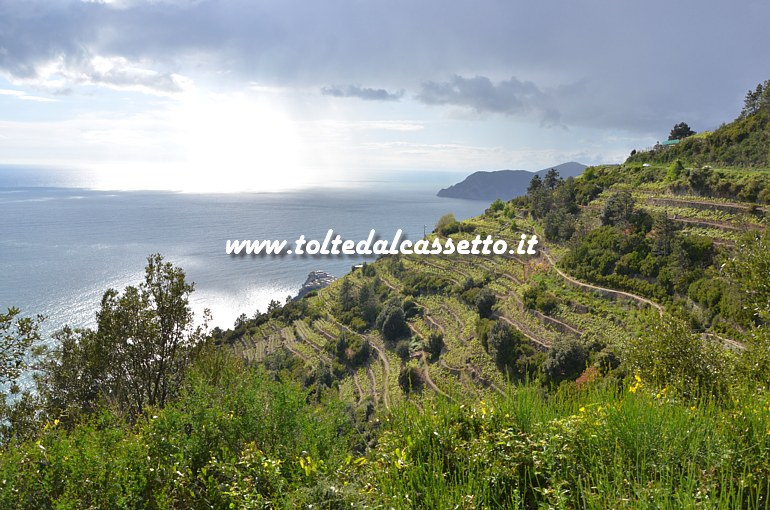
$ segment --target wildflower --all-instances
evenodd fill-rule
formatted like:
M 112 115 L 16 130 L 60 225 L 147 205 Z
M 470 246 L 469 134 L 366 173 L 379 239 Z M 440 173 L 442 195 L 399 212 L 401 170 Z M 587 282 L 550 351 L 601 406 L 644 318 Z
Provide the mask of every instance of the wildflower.
M 641 378 L 639 374 L 637 372 L 634 377 L 635 381 L 634 385 L 629 388 L 630 393 L 636 393 L 639 388 L 643 386 L 643 383 Z

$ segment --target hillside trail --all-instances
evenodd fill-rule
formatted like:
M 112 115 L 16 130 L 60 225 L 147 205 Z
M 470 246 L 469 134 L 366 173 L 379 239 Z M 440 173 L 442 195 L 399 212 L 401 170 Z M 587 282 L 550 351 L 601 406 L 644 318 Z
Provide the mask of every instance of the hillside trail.
M 627 292 L 608 288 L 582 282 L 572 277 L 561 270 L 555 263 L 548 252 L 544 249 L 540 251 L 543 255 L 558 274 L 563 278 L 574 285 L 584 288 L 595 290 L 618 296 L 625 297 L 650 306 L 654 308 L 659 312 L 660 316 L 664 316 L 664 309 L 661 305 L 641 296 Z

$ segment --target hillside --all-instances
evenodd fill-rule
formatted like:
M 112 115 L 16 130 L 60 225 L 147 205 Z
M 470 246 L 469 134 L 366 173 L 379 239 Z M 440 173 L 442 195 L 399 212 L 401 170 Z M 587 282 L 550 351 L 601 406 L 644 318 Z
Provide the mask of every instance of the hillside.
M 626 162 L 657 163 L 671 163 L 679 160 L 688 165 L 709 165 L 725 167 L 761 168 L 770 169 L 770 81 L 766 81 L 747 93 L 743 109 L 739 117 L 732 122 L 722 125 L 713 132 L 706 132 L 685 138 L 677 145 L 632 153 Z
M 586 167 L 580 163 L 568 162 L 536 172 L 532 172 L 524 170 L 503 170 L 487 172 L 483 171 L 475 172 L 467 177 L 462 181 L 438 192 L 437 196 L 442 197 L 475 200 L 486 200 L 491 202 L 497 199 L 508 200 L 525 194 L 528 186 L 534 175 L 544 178 L 550 168 L 555 168 L 563 178 L 580 175 Z
M 521 233 L 538 233 L 542 248 L 537 255 L 471 256 L 386 256 L 299 302 L 280 307 L 221 336 L 221 341 L 252 362 L 274 361 L 275 353 L 288 353 L 309 370 L 329 370 L 340 383 L 340 390 L 353 402 L 373 401 L 389 407 L 407 396 L 397 382 L 408 370 L 417 373 L 426 389 L 462 400 L 471 384 L 476 390 L 506 387 L 506 379 L 543 378 L 544 382 L 579 376 L 582 370 L 553 377 L 542 371 L 552 347 L 567 342 L 584 346 L 586 359 L 608 355 L 620 357 L 621 348 L 646 322 L 646 309 L 690 314 L 689 321 L 706 334 L 721 335 L 730 346 L 740 345 L 751 319 L 739 315 L 743 302 L 728 300 L 735 289 L 727 282 L 717 292 L 724 295 L 715 304 L 699 294 L 716 285 L 713 274 L 749 230 L 765 228 L 766 207 L 740 199 L 755 182 L 770 186 L 770 175 L 717 169 L 713 173 L 730 184 L 731 194 L 718 199 L 704 197 L 688 186 L 688 178 L 672 179 L 669 167 L 630 165 L 593 167 L 577 180 L 562 181 L 552 190 L 532 193 L 463 223 L 458 239 L 490 235 L 516 246 Z M 503 363 L 485 343 L 486 328 L 505 323 L 519 350 Z M 405 319 L 405 329 L 390 338 L 377 324 L 390 305 Z M 480 293 L 491 293 L 492 310 L 486 315 L 478 311 Z M 431 345 L 431 337 L 441 337 L 440 348 Z M 569 196 L 569 205 L 560 201 Z
M 97 330 L 60 332 L 61 348 L 39 365 L 39 400 L 28 394 L 6 409 L 2 434 L 6 447 L 0 460 L 0 507 L 7 508 L 595 508 L 767 508 L 770 504 L 770 297 L 770 173 L 764 168 L 706 167 L 660 154 L 618 165 L 591 167 L 575 178 L 535 179 L 521 197 L 492 203 L 483 215 L 458 223 L 439 222 L 428 242 L 492 237 L 512 247 L 532 235 L 539 237 L 535 254 L 463 255 L 386 255 L 295 301 L 272 302 L 266 312 L 241 317 L 233 328 L 207 334 L 184 323 L 186 300 L 161 293 L 187 289 L 182 271 L 151 256 L 145 286 L 106 293 Z M 176 372 L 166 373 L 170 397 L 148 403 L 130 396 L 161 377 L 143 378 L 148 367 L 168 354 L 152 343 L 148 352 L 136 347 L 164 330 L 185 330 Z M 14 317 L 1 316 L 4 338 Z
M 490 234 L 515 246 L 522 233 L 536 233 L 541 241 L 536 255 L 463 256 L 386 256 L 286 305 L 274 302 L 266 313 L 240 319 L 233 330 L 214 330 L 210 339 L 181 357 L 190 368 L 170 374 L 180 385 L 173 399 L 134 414 L 120 403 L 130 388 L 109 386 L 133 365 L 118 363 L 116 373 L 98 352 L 103 342 L 121 341 L 121 309 L 135 310 L 134 293 L 108 297 L 96 332 L 63 331 L 56 364 L 41 364 L 41 405 L 22 398 L 2 432 L 9 447 L 0 458 L 0 506 L 11 508 L 100 507 L 173 508 L 271 508 L 326 507 L 460 508 L 625 507 L 629 501 L 669 508 L 751 508 L 766 508 L 770 494 L 770 352 L 767 266 L 766 206 L 740 199 L 754 179 L 767 186 L 770 174 L 714 168 L 725 194 L 722 198 L 703 197 L 687 176 L 694 169 L 635 164 L 589 168 L 581 177 L 532 186 L 528 195 L 492 205 L 484 215 L 463 222 L 452 236 L 457 241 Z

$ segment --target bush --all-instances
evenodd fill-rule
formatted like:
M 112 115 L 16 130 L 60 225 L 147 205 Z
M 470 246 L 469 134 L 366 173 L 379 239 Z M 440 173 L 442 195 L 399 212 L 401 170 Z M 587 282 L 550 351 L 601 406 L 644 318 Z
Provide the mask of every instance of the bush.
M 440 218 L 436 224 L 434 232 L 442 236 L 447 236 L 451 234 L 459 231 L 460 225 L 452 213 L 447 213 Z
M 727 385 L 731 378 L 724 349 L 719 345 L 703 338 L 700 334 L 692 332 L 684 321 L 668 315 L 661 317 L 651 312 L 646 317 L 646 334 L 630 339 L 625 348 L 625 361 L 630 371 L 640 374 L 643 379 L 660 388 L 667 387 L 688 396 L 698 395 L 702 391 L 717 396 L 725 395 Z
M 475 299 L 475 305 L 480 317 L 485 318 L 489 318 L 492 314 L 493 307 L 496 303 L 497 299 L 494 293 L 488 288 L 484 286 L 478 293 Z
M 424 348 L 431 356 L 431 360 L 436 360 L 440 355 L 444 347 L 444 336 L 441 332 L 434 331 L 429 334 L 427 342 Z
M 557 342 L 553 345 L 543 366 L 544 373 L 549 381 L 557 384 L 565 380 L 574 380 L 581 374 L 586 367 L 588 359 L 588 353 L 579 341 L 572 339 Z
M 402 302 L 402 307 L 406 319 L 409 319 L 419 315 L 422 312 L 419 306 L 411 296 L 405 298 Z
M 410 357 L 411 352 L 410 343 L 408 340 L 400 340 L 396 345 L 395 349 L 396 355 L 404 361 L 407 361 Z
M 492 213 L 502 211 L 504 210 L 506 206 L 505 202 L 498 198 L 490 205 L 489 209 Z
M 488 352 L 499 366 L 504 367 L 510 367 L 514 365 L 518 357 L 519 349 L 524 338 L 522 334 L 503 321 L 496 321 L 489 331 L 487 339 Z
M 409 330 L 405 318 L 405 314 L 399 302 L 390 301 L 383 309 L 378 316 L 376 322 L 376 326 L 386 340 L 394 340 L 406 335 Z
M 534 310 L 538 310 L 545 314 L 550 314 L 555 310 L 559 303 L 559 301 L 555 294 L 549 291 L 544 283 L 540 282 L 541 283 L 528 285 L 524 290 L 523 295 L 523 304 L 529 309 Z
M 400 372 L 398 379 L 399 385 L 405 393 L 420 392 L 423 388 L 424 382 L 423 375 L 417 367 L 412 365 L 410 365 L 403 368 Z

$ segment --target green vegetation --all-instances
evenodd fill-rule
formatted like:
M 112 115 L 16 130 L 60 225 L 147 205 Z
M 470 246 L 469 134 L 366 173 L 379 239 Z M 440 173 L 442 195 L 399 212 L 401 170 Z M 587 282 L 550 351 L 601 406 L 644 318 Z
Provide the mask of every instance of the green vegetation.
M 682 122 L 675 125 L 672 129 L 668 137 L 668 140 L 680 140 L 693 135 L 696 134 L 690 127 L 686 122 Z
M 770 171 L 722 166 L 726 159 L 690 159 L 682 148 L 712 143 L 728 131 L 749 129 L 767 115 L 768 82 L 749 93 L 739 120 L 712 133 L 693 135 L 656 153 L 637 154 L 622 165 L 589 168 L 581 177 L 563 180 L 555 171 L 533 179 L 525 196 L 492 204 L 482 216 L 459 222 L 450 214 L 440 218 L 434 234 L 459 239 L 491 234 L 515 247 L 523 234 L 539 236 L 538 256 L 386 256 L 299 300 L 270 303 L 266 311 L 238 317 L 232 329 L 196 327 L 188 303 L 193 287 L 179 269 L 151 255 L 142 284 L 105 292 L 95 329 L 61 328 L 51 349 L 42 349 L 38 321 L 12 309 L 0 317 L 0 382 L 5 387 L 0 433 L 0 508 L 724 508 L 767 508 L 770 503 L 770 238 L 767 228 Z M 749 154 L 756 148 L 751 135 L 719 145 L 724 154 Z M 34 370 L 34 390 L 20 388 L 19 377 Z
M 742 167 L 757 167 L 766 168 L 770 167 L 770 155 L 768 149 L 770 143 L 770 83 L 766 81 L 747 93 L 743 108 L 738 118 L 733 122 L 721 126 L 711 133 L 706 133 L 702 136 L 690 136 L 684 138 L 682 129 L 673 128 L 671 135 L 683 140 L 678 144 L 668 147 L 661 147 L 651 151 L 635 152 L 626 162 L 663 163 L 670 163 L 679 159 L 694 166 L 711 165 Z

